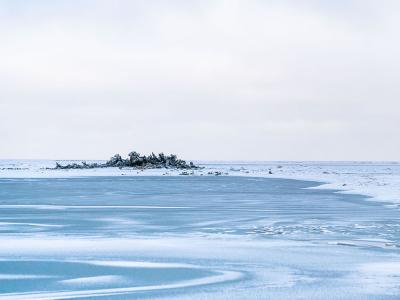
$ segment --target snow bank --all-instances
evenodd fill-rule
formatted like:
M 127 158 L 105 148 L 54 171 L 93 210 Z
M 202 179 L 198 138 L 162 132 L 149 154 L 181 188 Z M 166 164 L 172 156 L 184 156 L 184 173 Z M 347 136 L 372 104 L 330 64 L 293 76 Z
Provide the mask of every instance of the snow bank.
M 372 197 L 375 200 L 389 202 L 396 205 L 400 204 L 400 162 L 266 162 L 264 163 L 232 164 L 209 164 L 208 167 L 229 171 L 230 175 L 237 174 L 244 174 L 248 176 L 258 176 L 274 178 L 282 178 L 317 181 L 322 184 L 314 188 L 336 189 L 343 193 L 361 194 Z

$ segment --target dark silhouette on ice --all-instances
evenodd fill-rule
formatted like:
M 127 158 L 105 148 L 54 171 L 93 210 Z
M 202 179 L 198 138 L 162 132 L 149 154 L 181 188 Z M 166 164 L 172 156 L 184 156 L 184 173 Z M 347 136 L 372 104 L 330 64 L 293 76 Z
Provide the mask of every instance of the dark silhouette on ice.
M 145 155 L 141 155 L 137 151 L 133 151 L 128 154 L 128 158 L 124 159 L 118 154 L 116 154 L 112 157 L 107 162 L 103 163 L 88 163 L 84 161 L 80 164 L 76 163 L 66 164 L 68 165 L 62 165 L 57 162 L 55 169 L 88 169 L 97 168 L 118 167 L 120 168 L 129 167 L 141 169 L 167 168 L 176 169 L 196 169 L 201 168 L 190 162 L 188 163 L 184 160 L 180 159 L 179 160 L 175 154 L 167 155 L 160 153 L 157 156 L 153 153 L 147 156 Z

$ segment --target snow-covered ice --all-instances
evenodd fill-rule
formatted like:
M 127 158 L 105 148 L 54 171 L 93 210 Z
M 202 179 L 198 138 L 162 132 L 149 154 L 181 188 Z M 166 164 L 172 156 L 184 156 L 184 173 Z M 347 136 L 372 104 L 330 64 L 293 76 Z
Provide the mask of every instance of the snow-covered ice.
M 55 161 L 1 161 L 0 166 L 0 299 L 73 299 L 77 298 L 114 299 L 162 298 L 173 299 L 355 299 L 397 299 L 400 294 L 400 231 L 398 197 L 400 170 L 398 163 L 319 163 L 315 162 L 217 163 L 203 163 L 205 168 L 194 172 L 193 176 L 178 176 L 181 171 L 167 170 L 97 169 L 91 170 L 46 170 L 42 167 L 52 167 Z M 227 176 L 213 176 L 216 170 Z

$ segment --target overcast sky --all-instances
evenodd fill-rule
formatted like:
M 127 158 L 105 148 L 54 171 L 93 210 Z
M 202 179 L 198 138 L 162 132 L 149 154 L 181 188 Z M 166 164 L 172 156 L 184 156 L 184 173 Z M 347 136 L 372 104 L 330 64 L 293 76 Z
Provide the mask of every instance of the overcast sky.
M 175 153 L 188 159 L 218 160 L 400 160 L 400 1 L 369 0 L 273 1 L 203 1 L 69 1 L 32 1 L 0 0 L 0 158 L 105 159 L 115 153 L 127 154 L 130 150 Z

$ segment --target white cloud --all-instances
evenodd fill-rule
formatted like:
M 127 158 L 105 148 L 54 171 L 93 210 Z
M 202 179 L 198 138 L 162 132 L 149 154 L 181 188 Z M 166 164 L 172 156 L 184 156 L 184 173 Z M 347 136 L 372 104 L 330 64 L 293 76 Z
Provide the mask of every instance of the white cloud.
M 396 1 L 311 1 L 158 1 L 154 2 L 128 1 L 38 1 L 21 4 L 17 1 L 0 1 L 0 157 L 65 158 L 106 158 L 114 152 L 126 152 L 130 150 L 177 152 L 190 159 L 399 159 L 400 141 L 397 137 L 400 86 L 398 80 L 400 46 L 395 34 L 400 22 L 394 13 L 400 6 Z

